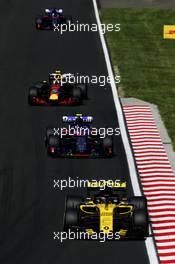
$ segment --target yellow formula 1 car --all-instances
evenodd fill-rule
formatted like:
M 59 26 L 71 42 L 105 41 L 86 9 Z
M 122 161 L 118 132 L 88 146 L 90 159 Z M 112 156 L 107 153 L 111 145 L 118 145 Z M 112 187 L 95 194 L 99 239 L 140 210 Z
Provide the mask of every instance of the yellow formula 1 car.
M 126 182 L 116 181 L 112 183 L 108 181 L 102 183 L 100 182 L 89 182 L 87 196 L 83 198 L 84 197 L 78 196 L 69 196 L 66 198 L 64 219 L 64 229 L 65 231 L 69 230 L 77 232 L 84 232 L 88 234 L 100 233 L 102 232 L 107 235 L 110 233 L 119 235 L 119 239 L 144 239 L 149 235 L 148 228 L 148 223 L 147 204 L 145 196 L 126 198 Z M 92 195 L 92 191 L 94 192 Z

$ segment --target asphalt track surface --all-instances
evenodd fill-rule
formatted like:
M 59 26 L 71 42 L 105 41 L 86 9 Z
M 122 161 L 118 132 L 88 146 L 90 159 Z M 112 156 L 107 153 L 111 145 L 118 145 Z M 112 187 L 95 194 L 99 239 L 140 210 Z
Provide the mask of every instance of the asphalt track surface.
M 0 0 L 0 25 L 1 29 L 0 48 L 0 85 L 1 89 L 0 104 L 0 121 L 1 131 L 0 144 L 1 148 L 0 155 L 0 229 L 1 233 L 0 240 L 0 264 L 26 264 L 85 263 L 104 263 L 115 262 L 119 264 L 132 263 L 139 264 L 149 263 L 144 241 L 109 242 L 103 243 L 88 241 L 67 241 L 62 244 L 53 239 L 53 231 L 62 231 L 64 200 L 67 193 L 76 193 L 76 190 L 59 191 L 53 188 L 53 179 L 64 179 L 69 177 L 115 179 L 117 178 L 127 180 L 129 187 L 129 194 L 133 193 L 131 186 L 125 154 L 120 136 L 115 137 L 115 147 L 117 155 L 111 160 L 99 159 L 95 160 L 79 159 L 72 160 L 64 159 L 54 159 L 47 157 L 43 139 L 47 125 L 59 125 L 62 115 L 77 112 L 87 113 L 94 116 L 94 125 L 104 127 L 118 127 L 117 120 L 111 89 L 108 84 L 105 89 L 96 85 L 91 86 L 89 90 L 89 101 L 78 107 L 30 107 L 27 103 L 28 88 L 34 81 L 46 79 L 48 72 L 57 67 L 61 68 L 63 72 L 69 72 L 90 75 L 108 75 L 98 33 L 67 33 L 61 36 L 54 32 L 36 31 L 33 23 L 35 15 L 40 13 L 45 7 L 56 6 L 57 1 L 40 0 L 36 1 L 11 0 Z M 91 0 L 72 0 L 59 2 L 66 12 L 83 23 L 96 23 Z

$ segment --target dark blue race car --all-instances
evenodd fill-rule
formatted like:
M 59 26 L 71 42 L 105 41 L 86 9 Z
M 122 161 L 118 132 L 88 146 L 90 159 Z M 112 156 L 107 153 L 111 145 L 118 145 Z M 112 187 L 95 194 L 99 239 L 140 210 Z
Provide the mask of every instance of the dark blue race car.
M 73 116 L 63 116 L 63 123 L 69 123 L 69 126 L 58 130 L 58 129 L 50 127 L 46 129 L 46 134 L 45 141 L 48 155 L 55 157 L 88 157 L 92 158 L 105 157 L 113 157 L 113 141 L 111 136 L 107 136 L 103 138 L 98 134 L 94 128 L 91 128 L 90 124 L 94 118 L 91 116 L 84 116 L 81 114 L 77 114 Z
M 63 13 L 63 9 L 51 8 L 47 8 L 46 10 L 45 8 L 45 12 L 43 15 L 39 15 L 37 16 L 35 21 L 36 27 L 36 29 L 42 30 L 46 30 L 46 29 L 50 30 L 54 30 L 56 28 L 60 25 L 67 25 L 72 23 L 72 18 L 69 16 L 65 16 Z

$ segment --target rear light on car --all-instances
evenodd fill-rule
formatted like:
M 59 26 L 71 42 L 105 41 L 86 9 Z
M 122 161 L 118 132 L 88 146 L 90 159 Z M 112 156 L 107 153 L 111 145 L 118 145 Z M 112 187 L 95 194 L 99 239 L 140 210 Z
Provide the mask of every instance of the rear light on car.
M 109 151 L 110 156 L 112 153 L 112 148 L 110 146 Z
M 54 153 L 55 152 L 55 148 L 53 147 L 51 147 L 50 150 L 51 153 Z

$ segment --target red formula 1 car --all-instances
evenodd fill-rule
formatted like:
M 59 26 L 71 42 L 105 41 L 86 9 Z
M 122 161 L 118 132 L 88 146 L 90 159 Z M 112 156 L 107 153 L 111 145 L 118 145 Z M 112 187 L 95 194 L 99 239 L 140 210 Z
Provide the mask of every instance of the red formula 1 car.
M 87 84 L 79 84 L 70 80 L 70 76 L 74 76 L 70 74 L 61 74 L 60 70 L 55 70 L 54 73 L 49 74 L 49 81 L 36 82 L 33 86 L 30 87 L 28 97 L 28 101 L 30 105 L 76 105 L 81 104 L 83 99 L 87 99 L 88 95 L 87 96 L 88 90 Z

